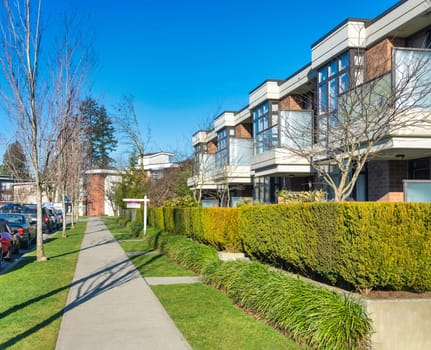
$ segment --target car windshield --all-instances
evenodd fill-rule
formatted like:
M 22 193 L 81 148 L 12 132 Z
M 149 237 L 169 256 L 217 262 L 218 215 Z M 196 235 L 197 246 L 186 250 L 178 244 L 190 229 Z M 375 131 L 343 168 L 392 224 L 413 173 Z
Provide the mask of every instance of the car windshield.
M 12 225 L 15 224 L 15 225 L 19 224 L 20 225 L 25 223 L 25 218 L 23 215 L 11 214 L 0 214 L 0 218 L 1 218 L 8 221 L 8 223 Z

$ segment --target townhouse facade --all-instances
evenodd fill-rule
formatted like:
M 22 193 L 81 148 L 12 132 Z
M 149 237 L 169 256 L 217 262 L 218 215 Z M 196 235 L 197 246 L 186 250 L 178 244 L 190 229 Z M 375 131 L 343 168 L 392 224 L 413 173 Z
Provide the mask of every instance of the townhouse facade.
M 431 0 L 405 0 L 398 3 L 372 20 L 351 18 L 345 20 L 311 46 L 311 61 L 286 79 L 265 81 L 250 92 L 248 105 L 239 111 L 224 112 L 215 118 L 211 130 L 200 130 L 192 136 L 196 165 L 188 183 L 200 199 L 209 205 L 234 206 L 238 201 L 252 199 L 267 203 L 277 203 L 277 195 L 280 190 L 305 191 L 322 188 L 327 191 L 329 200 L 333 197 L 325 182 L 307 158 L 294 151 L 299 146 L 311 148 L 328 144 L 327 134 L 346 122 L 346 109 L 358 114 L 364 114 L 363 108 L 355 111 L 353 96 L 361 96 L 372 106 L 390 102 L 394 108 L 385 110 L 402 110 L 404 106 L 413 106 L 399 114 L 398 118 L 409 119 L 397 128 L 388 128 L 387 133 L 371 148 L 369 158 L 359 174 L 349 199 L 360 201 L 404 201 L 406 196 L 405 189 L 409 182 L 431 180 L 431 129 L 423 120 L 415 124 L 410 121 L 419 118 L 426 119 L 431 109 L 431 75 Z M 388 102 L 388 90 L 400 89 L 395 100 Z M 370 85 L 374 86 L 367 95 L 359 95 Z M 365 140 L 358 150 L 365 149 L 370 142 Z M 409 82 L 403 80 L 409 74 Z M 425 198 L 431 200 L 430 192 Z

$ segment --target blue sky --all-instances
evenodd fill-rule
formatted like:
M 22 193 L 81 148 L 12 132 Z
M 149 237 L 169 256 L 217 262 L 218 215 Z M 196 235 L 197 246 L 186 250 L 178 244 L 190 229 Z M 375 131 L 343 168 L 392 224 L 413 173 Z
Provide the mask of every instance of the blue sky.
M 161 150 L 177 152 L 181 155 L 191 154 L 191 137 L 194 132 L 205 127 L 210 119 L 226 110 L 239 110 L 248 104 L 248 93 L 266 79 L 284 79 L 310 61 L 312 44 L 348 17 L 359 18 L 373 18 L 395 4 L 396 0 L 363 0 L 359 2 L 340 0 L 329 1 L 253 0 L 209 0 L 205 1 L 187 0 L 124 0 L 120 1 L 100 0 L 44 0 L 47 13 L 51 18 L 56 18 L 72 7 L 80 14 L 89 18 L 90 37 L 94 37 L 94 45 L 99 67 L 92 75 L 91 94 L 109 110 L 125 95 L 133 95 L 142 130 L 151 129 L 151 141 L 147 149 L 152 152 Z

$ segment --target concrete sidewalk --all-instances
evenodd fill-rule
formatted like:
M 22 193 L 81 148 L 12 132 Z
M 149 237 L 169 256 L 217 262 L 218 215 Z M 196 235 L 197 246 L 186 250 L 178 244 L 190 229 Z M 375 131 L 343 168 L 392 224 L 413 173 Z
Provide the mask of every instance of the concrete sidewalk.
M 106 228 L 101 219 L 91 218 L 88 223 L 76 269 L 72 288 L 70 290 L 61 325 L 56 350 L 103 349 L 119 349 L 123 350 L 136 349 L 168 350 L 173 349 L 178 350 L 191 348 L 151 290 L 149 286 L 132 264 L 125 253 Z

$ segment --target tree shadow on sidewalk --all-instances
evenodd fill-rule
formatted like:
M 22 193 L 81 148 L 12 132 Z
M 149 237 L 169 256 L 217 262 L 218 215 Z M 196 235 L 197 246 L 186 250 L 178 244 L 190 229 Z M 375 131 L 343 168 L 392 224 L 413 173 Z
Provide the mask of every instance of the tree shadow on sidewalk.
M 55 321 L 69 311 L 102 294 L 112 289 L 120 286 L 138 278 L 142 278 L 137 269 L 133 265 L 131 261 L 127 258 L 80 279 L 69 284 L 51 291 L 45 294 L 31 299 L 18 305 L 16 305 L 0 313 L 0 319 L 5 317 L 35 303 L 40 302 L 61 292 L 70 288 L 77 288 L 75 295 L 73 296 L 74 300 L 60 310 L 41 322 L 8 340 L 0 344 L 0 349 L 4 349 L 14 345 L 21 340 L 31 335 Z M 139 268 L 151 263 L 152 259 L 140 265 Z

